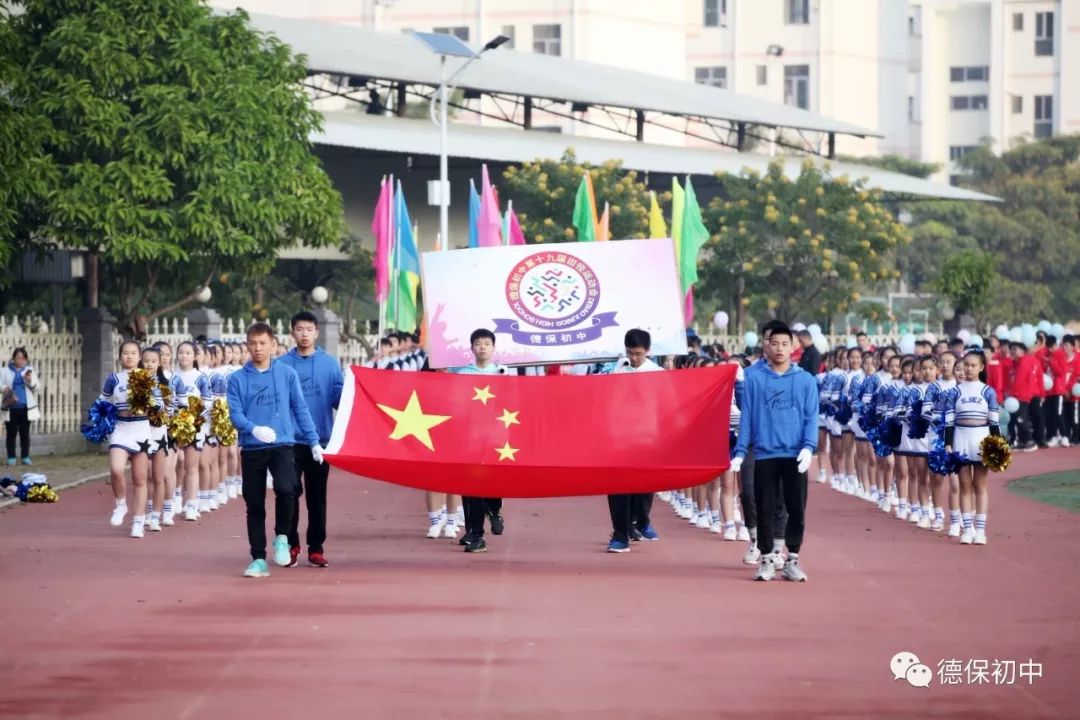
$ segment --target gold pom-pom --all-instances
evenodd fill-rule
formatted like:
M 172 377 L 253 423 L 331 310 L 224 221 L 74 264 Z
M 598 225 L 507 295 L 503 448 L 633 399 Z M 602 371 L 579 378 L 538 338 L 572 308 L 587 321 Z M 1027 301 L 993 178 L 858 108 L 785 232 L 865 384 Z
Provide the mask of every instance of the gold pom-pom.
M 191 411 L 193 418 L 201 418 L 205 411 L 205 406 L 203 400 L 198 396 L 188 396 L 188 409 Z
M 197 432 L 195 416 L 190 409 L 181 409 L 169 420 L 169 434 L 175 441 L 178 447 L 183 448 L 189 446 L 194 442 Z
M 58 494 L 46 484 L 40 484 L 32 486 L 27 493 L 27 502 L 36 503 L 54 503 L 58 501 Z
M 146 416 L 153 405 L 153 393 L 154 379 L 149 371 L 141 368 L 137 368 L 130 371 L 128 379 L 128 403 L 133 416 Z
M 168 384 L 163 383 L 159 383 L 159 388 L 163 406 L 165 408 L 169 408 L 171 401 L 171 389 Z
M 148 416 L 149 422 L 152 427 L 159 428 L 165 425 L 167 421 L 167 416 L 163 408 L 159 407 L 152 407 L 148 412 Z
M 235 444 L 237 440 L 237 432 L 235 428 L 232 424 L 228 406 L 226 401 L 222 398 L 219 398 L 214 401 L 211 411 L 211 432 L 217 438 L 222 446 L 231 446 Z
M 1012 461 L 1012 452 L 1007 439 L 999 435 L 989 435 L 980 442 L 980 454 L 983 465 L 992 472 L 1001 472 L 1007 469 Z

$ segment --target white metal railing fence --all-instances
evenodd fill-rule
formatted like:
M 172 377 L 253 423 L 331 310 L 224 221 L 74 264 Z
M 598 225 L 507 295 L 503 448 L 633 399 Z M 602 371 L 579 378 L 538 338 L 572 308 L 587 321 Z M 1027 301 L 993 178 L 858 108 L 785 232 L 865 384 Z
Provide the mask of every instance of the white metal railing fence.
M 79 396 L 82 370 L 82 339 L 78 332 L 74 319 L 58 327 L 55 323 L 28 317 L 22 319 L 0 316 L 0 357 L 6 365 L 16 347 L 22 347 L 26 349 L 40 386 L 35 395 L 42 418 L 32 424 L 32 432 L 41 434 L 72 432 L 77 431 L 82 420 L 82 410 Z

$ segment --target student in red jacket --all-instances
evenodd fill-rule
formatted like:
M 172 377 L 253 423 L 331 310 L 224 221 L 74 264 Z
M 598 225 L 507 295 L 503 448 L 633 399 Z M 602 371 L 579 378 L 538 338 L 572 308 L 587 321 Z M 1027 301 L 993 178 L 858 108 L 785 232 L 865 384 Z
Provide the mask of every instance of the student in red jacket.
M 1073 335 L 1065 335 L 1062 341 L 1062 348 L 1066 365 L 1065 384 L 1065 397 L 1063 419 L 1062 447 L 1067 447 L 1080 441 L 1080 397 L 1073 394 L 1073 389 L 1080 381 L 1080 355 L 1077 351 L 1078 339 Z
M 1066 436 L 1064 427 L 1065 405 L 1065 397 L 1067 390 L 1068 361 L 1064 349 L 1058 346 L 1056 336 L 1048 335 L 1046 339 L 1046 345 L 1048 357 L 1049 372 L 1052 378 L 1052 385 L 1044 402 L 1045 436 L 1048 447 L 1059 447 Z
M 1030 414 L 1034 440 L 1041 449 L 1047 447 L 1047 437 L 1053 433 L 1048 433 L 1045 423 L 1045 400 L 1047 393 L 1044 382 L 1041 378 L 1036 387 L 1035 394 L 1031 401 Z M 1030 353 L 1038 362 L 1041 373 L 1045 374 L 1049 373 L 1049 352 L 1046 344 L 1047 334 L 1043 331 L 1037 331 L 1036 336 L 1036 342 Z
M 1028 354 L 1028 349 L 1023 343 L 1013 342 L 1011 346 L 1014 368 L 1011 385 L 1008 390 L 1009 395 L 1017 399 L 1020 407 L 1016 414 L 1017 439 L 1019 448 L 1028 452 L 1036 450 L 1032 430 L 1032 411 L 1033 401 L 1037 396 L 1038 388 L 1042 387 L 1042 370 L 1038 360 L 1033 356 Z

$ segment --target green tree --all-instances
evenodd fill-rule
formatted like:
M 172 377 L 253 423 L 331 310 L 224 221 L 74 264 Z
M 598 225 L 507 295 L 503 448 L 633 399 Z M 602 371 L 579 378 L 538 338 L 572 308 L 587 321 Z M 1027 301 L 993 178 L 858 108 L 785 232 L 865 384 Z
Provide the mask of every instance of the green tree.
M 977 315 L 987 305 L 994 287 L 997 274 L 997 260 L 990 254 L 976 250 L 970 250 L 955 253 L 947 257 L 941 264 L 939 273 L 933 283 L 935 290 L 951 302 L 958 316 L 966 314 Z
M 341 200 L 313 152 L 308 138 L 321 122 L 301 87 L 306 67 L 282 42 L 251 30 L 244 13 L 216 14 L 197 0 L 26 0 L 19 12 L 1 16 L 6 94 L 1 134 L 10 114 L 18 124 L 42 129 L 31 143 L 30 160 L 14 167 L 16 192 L 1 194 L 0 229 L 6 241 L 88 249 L 92 272 L 100 258 L 103 283 L 115 297 L 121 326 L 129 334 L 141 334 L 150 319 L 182 307 L 222 268 L 238 268 L 250 281 L 267 275 L 279 249 L 301 241 L 309 247 L 340 241 L 344 226 Z M 90 282 L 89 302 L 96 304 L 96 283 Z M 2 167 L 10 168 L 9 153 L 3 154 Z
M 880 191 L 867 189 L 863 180 L 852 181 L 843 176 L 830 180 L 810 160 L 804 163 L 799 177 L 791 180 L 785 176 L 782 162 L 772 162 L 764 175 L 746 168 L 739 175 L 717 174 L 722 189 L 705 210 L 706 225 L 713 231 L 703 263 L 703 296 L 726 297 L 737 312 L 763 305 L 766 312 L 786 319 L 799 314 L 827 318 L 859 301 L 861 288 L 899 276 L 891 261 L 896 249 L 910 241 L 908 233 L 882 204 Z
M 597 212 L 602 214 L 604 201 L 610 204 L 610 230 L 612 239 L 639 238 L 648 236 L 649 190 L 634 171 L 623 170 L 619 161 L 609 161 L 600 166 L 577 162 L 574 152 L 570 147 L 559 160 L 542 159 L 516 166 L 511 164 L 504 172 L 502 196 L 512 200 L 527 241 L 536 243 L 572 240 L 576 237 L 572 222 L 575 194 L 585 172 L 590 172 L 598 207 Z

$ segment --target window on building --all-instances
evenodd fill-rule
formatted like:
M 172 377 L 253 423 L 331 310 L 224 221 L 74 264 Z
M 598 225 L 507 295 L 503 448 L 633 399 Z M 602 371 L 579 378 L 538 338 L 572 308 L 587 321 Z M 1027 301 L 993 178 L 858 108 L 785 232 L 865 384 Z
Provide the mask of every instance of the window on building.
M 949 151 L 950 161 L 957 161 L 964 157 L 964 156 L 977 149 L 977 146 L 950 146 Z
M 463 42 L 469 42 L 470 36 L 470 30 L 468 26 L 455 26 L 451 27 L 434 27 L 432 32 L 437 33 L 451 35 L 457 38 Z
M 950 106 L 952 110 L 968 110 L 970 106 L 970 100 L 969 96 L 951 96 L 950 101 Z
M 1049 95 L 1044 95 L 1040 96 L 1035 96 L 1035 111 L 1034 134 L 1035 138 L 1046 138 L 1051 136 L 1053 131 L 1053 96 Z
M 977 81 L 985 81 L 989 79 L 989 73 L 988 66 L 950 66 L 950 82 Z
M 986 81 L 989 79 L 988 66 L 975 66 L 966 68 L 966 81 Z
M 950 68 L 950 82 L 960 82 L 964 81 L 965 73 L 964 67 L 960 66 L 954 66 Z
M 548 55 L 561 56 L 561 25 L 557 24 L 538 24 L 533 26 L 533 50 L 535 53 Z
M 514 25 L 504 25 L 501 29 L 501 34 L 509 38 L 509 41 L 502 46 L 507 49 L 514 49 L 516 42 L 516 29 Z
M 704 14 L 703 23 L 705 27 L 727 27 L 727 0 L 704 0 Z
M 768 80 L 768 69 L 766 65 L 756 65 L 756 79 L 757 85 L 762 86 L 767 84 Z
M 1013 31 L 1022 31 L 1024 26 L 1024 17 L 1022 13 L 1014 13 L 1012 16 L 1012 27 Z
M 809 109 L 809 65 L 794 65 L 784 67 L 784 100 L 785 104 L 803 109 Z
M 986 110 L 988 107 L 988 97 L 985 95 L 975 95 L 971 97 L 971 110 Z
M 1053 34 L 1054 12 L 1039 12 L 1035 14 L 1036 23 L 1035 42 L 1035 56 L 1050 56 L 1054 54 L 1054 39 Z
M 1023 97 L 1019 95 L 1011 96 L 1011 110 L 1013 114 L 1021 114 L 1023 111 Z
M 956 174 L 949 175 L 949 184 L 953 186 L 959 185 L 960 175 Z
M 695 68 L 695 83 L 723 88 L 727 88 L 727 69 L 723 66 L 711 66 L 709 67 L 699 67 Z
M 786 0 L 787 8 L 787 24 L 809 24 L 809 0 Z

